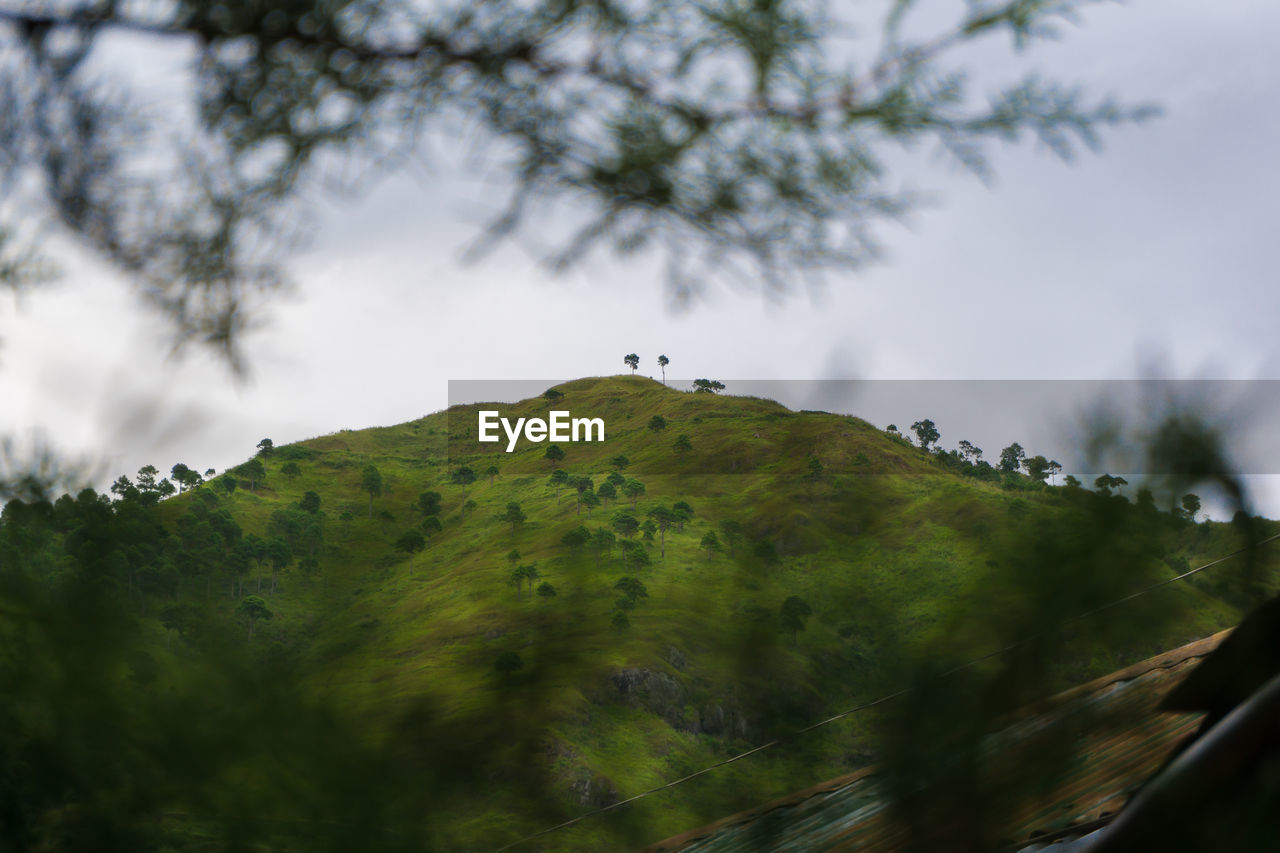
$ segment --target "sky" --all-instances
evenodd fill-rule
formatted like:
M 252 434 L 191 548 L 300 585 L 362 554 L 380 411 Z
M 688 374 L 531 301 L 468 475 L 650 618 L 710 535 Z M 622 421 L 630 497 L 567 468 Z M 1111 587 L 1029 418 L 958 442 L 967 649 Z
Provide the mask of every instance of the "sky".
M 904 185 L 931 193 L 935 202 L 879 232 L 888 252 L 883 263 L 830 277 L 820 290 L 797 291 L 780 301 L 748 288 L 712 287 L 687 308 L 673 307 L 657 261 L 596 256 L 564 275 L 548 275 L 530 249 L 510 244 L 471 264 L 461 257 L 498 201 L 492 181 L 465 173 L 448 154 L 425 152 L 410 169 L 384 177 L 364 198 L 319 198 L 310 243 L 291 263 L 296 292 L 273 302 L 263 327 L 246 340 L 250 377 L 237 380 L 217 358 L 196 351 L 171 359 L 164 326 L 140 307 L 125 281 L 70 246 L 59 249 L 64 278 L 15 302 L 0 296 L 0 433 L 28 440 L 40 434 L 63 453 L 92 459 L 105 482 L 146 464 L 222 469 L 246 459 L 264 436 L 280 444 L 336 431 L 403 422 L 445 407 L 450 379 L 563 379 L 624 372 L 623 354 L 639 353 L 643 372 L 657 375 L 657 354 L 670 357 L 669 377 L 717 377 L 733 390 L 751 380 L 1092 380 L 1146 378 L 1280 379 L 1277 339 L 1280 199 L 1280 59 L 1271 36 L 1280 30 L 1280 5 L 1268 0 L 1137 0 L 1088 6 L 1060 41 L 1039 44 L 1012 65 L 1005 50 L 979 52 L 971 59 L 979 87 L 1015 68 L 1034 68 L 1098 94 L 1161 105 L 1162 117 L 1105 132 L 1104 150 L 1065 164 L 1033 141 L 991 151 L 996 181 L 987 186 L 928 148 L 891 159 Z M 1029 413 L 1012 401 L 989 435 L 957 435 L 942 404 L 928 411 L 853 411 L 881 425 L 934 418 L 946 447 L 965 437 L 992 451 L 1031 432 Z M 1068 447 L 1032 447 L 1027 450 L 1066 457 Z

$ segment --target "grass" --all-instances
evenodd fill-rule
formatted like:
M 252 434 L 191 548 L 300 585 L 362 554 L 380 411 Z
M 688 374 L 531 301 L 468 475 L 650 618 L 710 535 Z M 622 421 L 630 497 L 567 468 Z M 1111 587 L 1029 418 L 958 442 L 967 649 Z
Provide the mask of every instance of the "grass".
M 499 708 L 534 748 L 519 760 L 540 762 L 548 787 L 532 793 L 496 773 L 485 795 L 441 818 L 440 833 L 453 850 L 498 845 L 614 797 L 625 797 L 720 760 L 723 756 L 895 688 L 895 660 L 955 630 L 958 609 L 990 606 L 993 555 L 1003 553 L 1027 509 L 1053 511 L 1061 490 L 1007 491 L 945 468 L 936 459 L 851 416 L 791 412 L 771 401 L 677 392 L 649 379 L 613 377 L 566 382 L 556 407 L 606 419 L 606 442 L 566 446 L 565 470 L 602 483 L 620 452 L 631 460 L 623 473 L 647 485 L 636 512 L 686 499 L 696 513 L 682 532 L 667 531 L 665 559 L 652 544 L 649 568 L 622 570 L 616 548 L 599 569 L 590 551 L 573 553 L 560 539 L 576 526 L 602 527 L 623 502 L 578 515 L 571 490 L 555 498 L 543 444 L 521 443 L 513 454 L 475 441 L 477 405 L 460 406 L 407 423 L 318 437 L 275 450 L 263 486 L 222 498 L 245 531 L 265 535 L 271 514 L 314 490 L 322 497 L 325 545 L 316 577 L 288 570 L 270 604 L 277 616 L 257 629 L 253 643 L 294 650 L 311 691 L 364 723 L 374 738 L 408 705 L 428 696 L 443 720 L 483 720 Z M 875 752 L 870 722 L 857 719 L 809 735 L 796 749 L 759 755 L 666 794 L 541 840 L 544 849 L 612 849 L 619 844 L 650 842 L 850 770 Z M 1169 587 L 1150 597 L 1168 620 L 1130 648 L 1113 649 L 1082 625 L 1075 655 L 1049 681 L 1063 687 L 1235 623 L 1241 612 L 1208 579 Z M 393 548 L 397 537 L 421 521 L 411 505 L 428 489 L 442 493 L 442 529 L 413 560 Z M 1232 537 L 1224 525 L 1202 524 L 1168 534 L 1167 548 L 1192 562 L 1231 550 Z M 678 687 L 661 710 L 619 692 L 612 678 L 628 668 L 660 674 Z M 514 547 L 558 589 L 554 598 L 517 593 L 505 555 Z M 639 575 L 649 591 L 623 631 L 610 624 L 622 574 Z M 815 613 L 795 644 L 777 628 L 776 609 L 789 594 L 809 601 Z M 747 533 L 735 550 L 709 558 L 698 543 L 724 520 L 737 520 Z M 1168 564 L 1126 566 L 1130 588 L 1173 574 Z M 372 505 L 359 486 L 367 464 L 378 466 L 385 486 Z M 539 397 L 501 408 L 507 417 L 544 416 L 549 404 Z M 493 661 L 504 651 L 517 651 L 526 667 L 509 678 L 493 672 Z M 511 501 L 519 502 L 529 520 L 517 529 L 496 519 Z M 774 565 L 751 556 L 754 542 L 768 539 L 781 555 Z M 465 464 L 481 476 L 468 486 L 451 482 L 450 472 Z M 716 729 L 703 721 L 716 707 L 736 723 Z M 297 460 L 303 472 L 291 481 L 278 472 L 284 459 Z M 476 755 L 497 754 L 481 740 L 495 729 L 478 727 Z M 678 454 L 671 446 L 679 433 L 689 434 L 693 450 Z M 818 481 L 805 477 L 815 455 L 824 468 Z M 657 433 L 646 426 L 656 413 L 669 424 Z M 483 473 L 493 463 L 501 470 L 492 483 Z M 981 631 L 962 640 L 982 647 Z

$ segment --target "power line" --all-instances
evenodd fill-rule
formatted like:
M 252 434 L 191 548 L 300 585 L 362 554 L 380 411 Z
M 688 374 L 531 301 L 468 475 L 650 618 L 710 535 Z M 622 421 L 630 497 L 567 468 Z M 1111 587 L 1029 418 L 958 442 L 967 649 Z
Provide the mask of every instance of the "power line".
M 795 731 L 786 736 L 777 738 L 666 783 L 659 785 L 620 801 L 590 811 L 497 848 L 493 853 L 499 853 L 527 843 L 545 835 L 567 828 L 590 818 L 675 787 L 717 769 L 771 748 L 783 742 L 898 698 L 909 692 L 911 688 L 902 689 L 854 707 Z M 1185 579 L 1255 548 L 1259 548 L 1280 538 L 1279 533 L 1259 541 L 1255 545 L 1242 548 L 1175 576 L 1155 583 L 1115 600 L 1067 618 L 1058 623 L 1058 627 L 1073 623 L 1132 600 L 1160 588 Z M 936 678 L 945 678 L 1011 651 L 1048 633 L 1040 632 L 1023 638 L 1001 648 L 969 660 L 939 674 Z

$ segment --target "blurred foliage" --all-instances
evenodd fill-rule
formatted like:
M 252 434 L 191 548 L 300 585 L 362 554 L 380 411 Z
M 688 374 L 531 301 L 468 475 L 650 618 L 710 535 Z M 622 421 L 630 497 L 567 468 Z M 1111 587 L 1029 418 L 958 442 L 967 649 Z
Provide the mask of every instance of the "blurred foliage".
M 1157 595 L 1134 595 L 1149 566 L 1187 572 L 1187 560 L 1166 556 L 1169 531 L 1191 526 L 1182 514 L 1157 512 L 1150 489 L 1143 489 L 1135 504 L 1101 484 L 1097 491 L 1063 488 L 1058 506 L 1022 503 L 1019 521 L 992 537 L 987 572 L 972 595 L 956 600 L 950 621 L 931 642 L 901 652 L 909 690 L 883 712 L 880 724 L 883 768 L 894 811 L 912 850 L 985 851 L 999 848 L 1006 816 L 1048 791 L 1077 757 L 1073 748 L 1080 727 L 1100 722 L 1075 719 L 1071 725 L 1043 726 L 1025 739 L 1005 739 L 1002 750 L 991 749 L 997 734 L 1056 690 L 1053 674 L 1067 661 L 1088 657 L 1096 651 L 1137 648 L 1176 617 Z M 1230 436 L 1206 423 L 1209 412 L 1176 405 L 1154 416 L 1151 426 L 1139 432 L 1152 485 L 1172 495 L 1198 483 L 1216 487 L 1236 516 L 1220 552 L 1242 552 L 1207 580 L 1217 594 L 1246 610 L 1260 605 L 1267 591 L 1257 552 L 1263 526 L 1250 515 L 1243 483 L 1231 472 L 1224 450 Z M 1088 434 L 1096 450 L 1121 438 L 1120 420 L 1108 435 Z
M 811 0 L 585 2 L 554 0 L 405 4 L 371 0 L 224 3 L 188 0 L 141 4 L 80 1 L 0 3 L 0 185 L 22 195 L 24 219 L 44 215 L 129 275 L 176 326 L 177 342 L 202 341 L 236 357 L 235 342 L 268 294 L 284 285 L 283 259 L 303 229 L 297 220 L 316 189 L 358 192 L 418 156 L 429 133 L 463 136 L 505 175 L 510 196 L 475 247 L 480 252 L 531 222 L 549 221 L 544 208 L 569 204 L 570 234 L 551 233 L 546 262 L 562 269 L 601 245 L 621 254 L 656 248 L 665 256 L 676 296 L 688 296 L 709 276 L 762 280 L 776 292 L 823 270 L 860 264 L 877 254 L 872 225 L 913 205 L 883 164 L 890 148 L 931 140 L 981 176 L 988 174 L 987 143 L 1033 134 L 1061 157 L 1098 144 L 1098 128 L 1152 115 L 1153 109 L 1085 99 L 1077 89 L 1032 74 L 980 100 L 951 59 L 974 41 L 1009 35 L 1017 48 L 1048 35 L 1091 0 L 970 2 L 945 19 L 915 13 L 915 2 L 894 2 L 881 27 L 867 27 Z M 190 77 L 169 81 L 180 97 L 161 109 L 100 56 L 104 36 L 133 40 L 141 54 L 168 41 L 191 51 Z M 29 265 L 0 260 L 9 283 L 21 282 Z

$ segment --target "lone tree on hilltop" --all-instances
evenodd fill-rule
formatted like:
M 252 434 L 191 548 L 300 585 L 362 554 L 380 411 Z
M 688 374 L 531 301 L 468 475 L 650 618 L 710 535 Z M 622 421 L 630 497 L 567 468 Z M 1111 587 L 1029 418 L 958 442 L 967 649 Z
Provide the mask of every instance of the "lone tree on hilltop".
M 664 355 L 660 355 L 657 360 L 662 372 L 662 381 L 665 386 L 665 367 L 669 365 L 669 359 Z
M 272 439 L 268 438 L 264 438 L 256 445 L 260 455 L 266 456 L 270 456 L 274 450 L 274 445 Z
M 913 423 L 911 428 L 916 434 L 920 443 L 921 448 L 927 451 L 929 450 L 929 445 L 939 440 L 940 434 L 934 423 L 931 419 L 925 419 Z
M 1190 521 L 1194 522 L 1196 515 L 1201 508 L 1201 502 L 1199 497 L 1193 493 L 1187 493 L 1181 499 L 1181 506 Z
M 564 397 L 564 393 L 554 388 L 548 388 L 543 394 L 544 398 L 550 403 L 555 404 Z
M 624 363 L 631 368 L 633 376 L 638 367 L 639 361 L 639 355 L 632 353 L 624 356 Z

